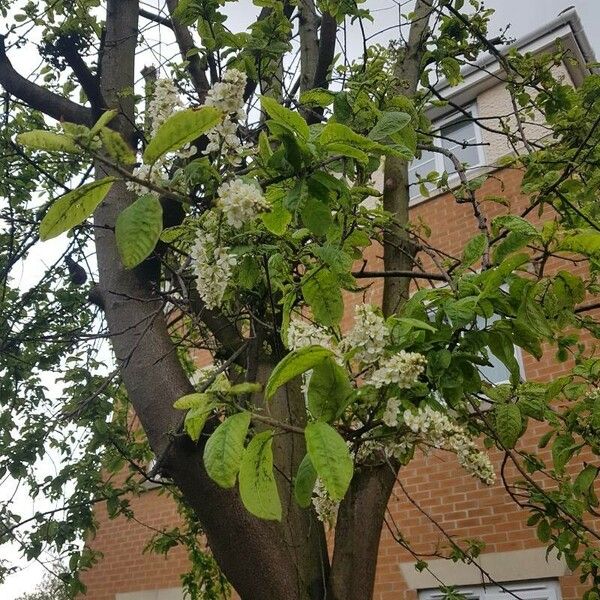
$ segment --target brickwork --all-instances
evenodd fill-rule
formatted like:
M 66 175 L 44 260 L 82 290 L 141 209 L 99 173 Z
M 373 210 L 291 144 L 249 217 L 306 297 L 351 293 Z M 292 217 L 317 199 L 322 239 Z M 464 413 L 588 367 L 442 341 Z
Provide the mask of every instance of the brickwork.
M 453 456 L 441 453 L 432 453 L 427 456 L 418 456 L 400 472 L 399 482 L 389 503 L 387 524 L 382 533 L 374 600 L 415 600 L 416 593 L 407 589 L 398 565 L 415 560 L 396 541 L 391 532 L 400 532 L 416 552 L 428 554 L 443 546 L 445 540 L 439 528 L 457 539 L 478 538 L 486 542 L 485 552 L 503 552 L 537 547 L 535 531 L 525 525 L 528 514 L 513 502 L 499 483 L 492 487 L 484 486 L 461 470 Z M 119 519 L 108 522 L 104 509 L 98 508 L 99 532 L 91 544 L 105 554 L 105 559 L 86 576 L 89 600 L 114 600 L 115 592 L 122 592 L 175 587 L 179 585 L 179 574 L 185 569 L 186 559 L 180 548 L 173 550 L 167 559 L 142 553 L 143 547 L 156 528 L 172 526 L 177 517 L 172 503 L 153 490 L 131 501 L 136 516 L 144 525 Z M 477 232 L 477 223 L 468 204 L 457 205 L 450 195 L 440 195 L 415 206 L 411 211 L 411 220 L 422 219 L 431 229 L 431 243 L 451 255 L 459 256 L 466 241 Z M 511 199 L 513 212 L 524 208 L 528 200 L 520 193 L 520 171 L 504 170 L 494 174 L 478 192 L 479 199 L 497 193 Z M 540 362 L 525 354 L 523 360 L 526 377 L 531 380 L 553 377 L 571 365 L 556 365 L 551 351 Z M 561 577 L 563 600 L 576 600 L 583 593 L 574 576 Z M 361 281 L 365 284 L 372 283 L 364 294 L 367 301 L 375 302 L 381 296 L 382 280 Z M 522 443 L 524 448 L 533 448 L 542 431 L 542 426 L 533 424 Z M 491 217 L 507 211 L 506 207 L 488 200 L 482 204 L 486 216 Z M 381 268 L 381 248 L 373 247 L 368 251 L 370 269 Z M 578 271 L 580 267 L 564 261 L 554 267 Z M 501 457 L 499 453 L 492 453 L 499 474 Z M 344 325 L 349 325 L 353 311 L 349 310 Z M 508 470 L 509 481 L 515 475 Z M 523 565 L 525 576 L 528 565 Z

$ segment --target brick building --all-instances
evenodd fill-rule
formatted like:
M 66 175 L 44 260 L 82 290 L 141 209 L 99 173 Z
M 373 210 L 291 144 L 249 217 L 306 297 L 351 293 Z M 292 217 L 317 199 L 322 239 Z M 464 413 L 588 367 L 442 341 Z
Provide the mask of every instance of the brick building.
M 495 585 L 487 585 L 485 573 L 524 600 L 577 600 L 584 589 L 562 561 L 547 555 L 537 540 L 534 528 L 526 526 L 527 513 L 514 504 L 499 481 L 488 488 L 464 472 L 452 456 L 439 453 L 418 456 L 400 472 L 399 482 L 389 502 L 387 524 L 382 534 L 374 599 L 379 600 L 428 600 L 440 597 L 437 588 L 441 583 L 457 586 L 468 599 L 495 600 L 511 597 Z M 137 521 L 109 520 L 103 507 L 96 509 L 100 527 L 91 544 L 105 556 L 85 577 L 89 600 L 181 600 L 180 575 L 188 567 L 183 549 L 177 547 L 165 557 L 141 552 L 155 530 L 172 526 L 178 520 L 174 503 L 153 488 L 131 500 Z M 435 127 L 446 138 L 478 143 L 464 148 L 446 141 L 442 142 L 469 165 L 469 177 L 494 172 L 477 194 L 481 198 L 492 193 L 507 197 L 516 213 L 529 202 L 520 189 L 521 171 L 497 167 L 499 159 L 512 151 L 503 136 L 490 132 L 448 108 L 435 108 L 430 115 Z M 422 219 L 431 229 L 431 243 L 453 255 L 459 255 L 465 242 L 477 232 L 470 205 L 458 205 L 450 194 L 432 191 L 427 199 L 418 195 L 418 186 L 413 186 L 411 220 Z M 510 99 L 498 77 L 501 68 L 491 56 L 466 71 L 464 80 L 456 89 L 440 91 L 463 109 L 494 128 L 500 125 L 496 117 L 512 113 Z M 515 44 L 520 50 L 536 53 L 554 49 L 558 40 L 568 56 L 556 74 L 575 85 L 579 85 L 593 56 L 577 15 L 572 10 Z M 486 543 L 478 564 L 482 568 L 441 559 L 427 561 L 433 574 L 415 570 L 415 558 L 394 539 L 401 534 L 416 553 L 430 554 L 445 541 L 443 531 L 457 539 L 476 538 Z M 571 366 L 555 364 L 549 352 L 541 361 L 517 352 L 525 379 L 543 380 Z M 411 181 L 431 171 L 451 170 L 441 154 L 425 154 L 410 167 Z M 500 364 L 486 368 L 486 376 L 497 383 L 507 380 L 506 369 Z M 532 425 L 521 443 L 523 448 L 535 448 L 541 425 Z M 368 270 L 381 268 L 381 248 L 370 247 Z M 502 205 L 486 201 L 482 206 L 488 219 L 507 210 Z M 368 301 L 376 302 L 382 290 L 382 280 L 375 280 L 367 291 Z M 531 140 L 543 137 L 545 130 L 538 124 L 526 124 L 526 134 Z M 502 456 L 491 452 L 497 471 Z

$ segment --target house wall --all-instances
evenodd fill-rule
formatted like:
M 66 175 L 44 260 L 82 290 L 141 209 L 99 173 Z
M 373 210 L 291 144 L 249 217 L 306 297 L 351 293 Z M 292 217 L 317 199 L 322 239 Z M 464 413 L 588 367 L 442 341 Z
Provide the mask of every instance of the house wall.
M 506 125 L 512 133 L 518 135 L 518 128 L 510 95 L 504 83 L 500 83 L 480 93 L 477 99 L 477 114 L 483 124 L 489 128 L 502 132 L 502 124 Z M 487 165 L 493 165 L 501 158 L 514 151 L 504 133 L 495 133 L 487 129 L 481 129 L 481 134 Z M 536 110 L 533 117 L 524 118 L 523 131 L 529 142 L 540 142 L 549 134 L 548 128 L 544 126 L 543 114 Z M 572 84 L 572 80 L 565 65 L 562 64 L 551 69 L 554 77 L 566 84 Z M 538 93 L 529 87 L 528 91 L 533 98 Z M 523 144 L 519 143 L 516 148 L 522 149 Z
M 407 540 L 415 552 L 429 554 L 443 547 L 445 533 L 457 539 L 480 538 L 486 545 L 481 565 L 484 570 L 501 581 L 559 577 L 563 600 L 581 599 L 584 586 L 578 585 L 576 577 L 568 573 L 564 563 L 553 558 L 546 562 L 544 549 L 537 543 L 534 529 L 526 526 L 527 512 L 516 505 L 503 488 L 501 481 L 489 488 L 462 471 L 452 455 L 434 452 L 427 456 L 419 455 L 400 471 L 399 481 L 390 500 L 385 526 L 382 533 L 374 600 L 413 600 L 418 596 L 416 590 L 436 586 L 432 575 L 417 573 L 413 567 L 415 560 L 396 540 L 393 533 Z M 105 558 L 85 576 L 89 600 L 154 600 L 171 600 L 180 584 L 178 575 L 186 569 L 186 557 L 181 549 L 173 549 L 166 558 L 142 553 L 144 547 L 156 529 L 177 524 L 176 508 L 170 500 L 154 491 L 150 491 L 131 500 L 137 521 L 108 520 L 104 508 L 98 507 L 97 515 L 100 525 L 92 547 L 104 552 Z M 431 229 L 431 243 L 452 255 L 459 256 L 466 241 L 478 231 L 469 205 L 458 205 L 448 193 L 417 204 L 411 210 L 411 220 L 423 219 Z M 477 193 L 480 199 L 491 194 L 502 194 L 511 200 L 513 211 L 523 209 L 529 201 L 520 192 L 521 173 L 517 170 L 505 169 L 495 173 Z M 432 569 L 445 583 L 458 585 L 482 582 L 482 572 L 471 567 L 446 561 L 432 561 Z M 523 362 L 527 380 L 543 380 L 557 375 L 572 365 L 554 363 L 552 351 L 548 351 L 540 362 L 525 354 Z M 541 424 L 530 422 L 530 429 L 520 443 L 523 449 L 534 449 L 543 429 Z M 381 279 L 360 282 L 370 285 L 364 295 L 367 302 L 375 302 L 380 298 L 383 284 Z M 381 267 L 381 248 L 373 246 L 368 250 L 369 270 Z M 505 212 L 507 208 L 492 202 L 483 202 L 482 209 L 488 218 Z M 567 268 L 574 274 L 582 269 L 567 261 L 555 262 L 552 268 Z M 502 456 L 492 451 L 491 455 L 499 474 Z M 350 327 L 353 311 L 349 310 L 343 326 Z M 516 474 L 508 468 L 507 479 L 514 480 Z M 144 590 L 155 590 L 144 595 L 139 593 Z

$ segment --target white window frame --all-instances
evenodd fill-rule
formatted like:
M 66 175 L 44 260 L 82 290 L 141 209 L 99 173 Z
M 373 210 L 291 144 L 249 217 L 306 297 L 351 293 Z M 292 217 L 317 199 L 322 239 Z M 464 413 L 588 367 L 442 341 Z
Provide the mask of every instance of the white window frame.
M 561 600 L 562 597 L 559 583 L 556 579 L 544 579 L 503 584 L 502 587 L 490 584 L 475 586 L 456 586 L 456 591 L 464 595 L 467 600 L 513 600 L 516 596 L 522 600 Z M 419 591 L 419 600 L 442 600 L 444 596 L 442 592 L 438 589 L 428 589 Z
M 454 111 L 446 116 L 432 123 L 432 133 L 436 136 L 440 136 L 442 128 L 462 119 L 465 118 L 464 112 L 470 112 L 473 122 L 476 144 L 472 147 L 476 150 L 478 159 L 476 164 L 469 165 L 467 173 L 467 177 L 471 177 L 474 172 L 485 165 L 485 156 L 482 144 L 483 140 L 481 130 L 476 121 L 478 117 L 477 103 L 474 102 L 463 107 L 461 111 Z M 443 192 L 442 190 L 432 189 L 428 197 L 420 195 L 419 184 L 415 183 L 410 186 L 409 191 L 411 205 L 419 201 L 433 197 Z M 441 174 L 446 170 L 444 162 L 446 157 L 441 153 L 434 152 L 435 166 L 433 170 Z M 457 172 L 449 175 L 447 184 L 451 187 L 456 185 L 461 181 Z M 439 147 L 440 143 L 440 137 L 432 137 L 432 144 Z M 420 177 L 426 177 L 429 173 L 420 173 Z M 411 167 L 409 163 L 409 172 Z

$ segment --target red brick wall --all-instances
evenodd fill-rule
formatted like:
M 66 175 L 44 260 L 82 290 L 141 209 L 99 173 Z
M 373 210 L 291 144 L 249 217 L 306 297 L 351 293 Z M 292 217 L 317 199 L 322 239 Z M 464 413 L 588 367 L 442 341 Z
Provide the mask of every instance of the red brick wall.
M 480 484 L 461 469 L 452 454 L 432 453 L 425 457 L 420 455 L 401 471 L 399 478 L 406 493 L 397 485 L 389 504 L 388 523 L 395 524 L 417 553 L 432 553 L 445 540 L 432 520 L 457 539 L 478 538 L 486 542 L 485 552 L 500 552 L 538 547 L 533 529 L 526 526 L 527 513 L 516 506 L 499 483 L 490 488 Z M 170 527 L 176 520 L 175 509 L 170 501 L 151 491 L 131 501 L 136 517 L 143 524 L 122 520 L 108 521 L 104 509 L 98 509 L 99 531 L 92 545 L 105 553 L 105 558 L 85 578 L 89 600 L 113 600 L 115 592 L 175 587 L 179 586 L 179 574 L 185 569 L 186 561 L 181 549 L 174 549 L 167 559 L 149 554 L 142 554 L 142 548 L 153 533 L 152 528 Z M 421 218 L 431 229 L 431 244 L 459 257 L 466 241 L 478 232 L 471 205 L 457 205 L 450 195 L 441 195 L 416 205 L 411 212 L 411 220 Z M 388 530 L 384 527 L 380 548 L 378 571 L 375 590 L 375 600 L 415 599 L 417 594 L 407 591 L 399 567 L 400 563 L 414 560 L 394 539 Z M 505 170 L 497 173 L 478 192 L 479 199 L 491 194 L 501 194 L 511 200 L 513 212 L 527 206 L 527 199 L 520 194 L 520 171 Z M 539 362 L 529 356 L 522 356 L 527 379 L 544 379 L 565 369 L 569 365 L 557 365 L 553 360 L 551 351 Z M 570 576 L 561 579 L 563 600 L 575 600 L 581 597 L 583 587 L 577 585 L 577 577 Z M 534 448 L 541 430 L 539 425 L 533 425 L 522 443 L 524 448 Z M 490 201 L 481 205 L 488 219 L 508 210 L 501 205 Z M 381 296 L 382 280 L 374 280 L 365 295 L 368 301 L 376 302 Z M 369 249 L 369 268 L 376 269 L 381 259 L 381 249 L 375 246 Z M 575 271 L 580 269 L 566 262 L 554 266 Z M 500 469 L 500 453 L 492 453 L 498 474 Z M 407 494 L 429 515 L 432 521 L 416 508 L 408 498 Z M 350 325 L 352 311 L 348 311 L 345 325 Z

